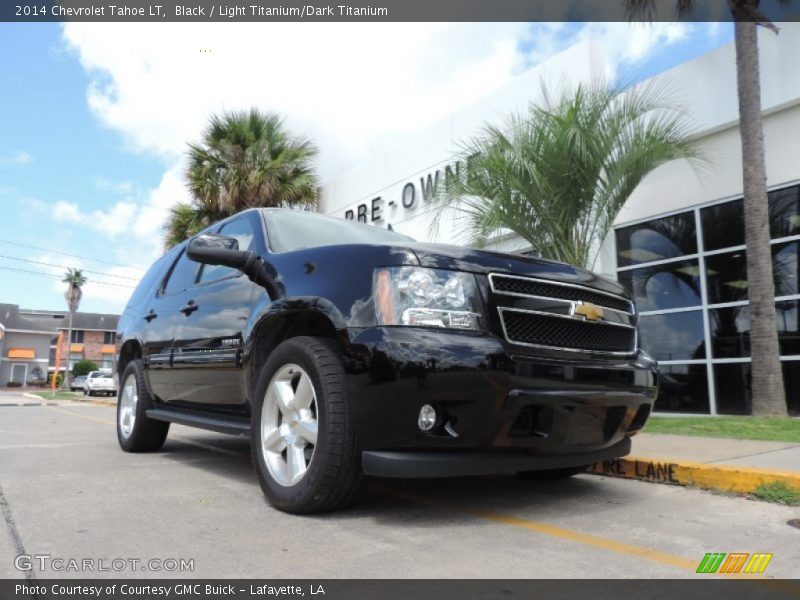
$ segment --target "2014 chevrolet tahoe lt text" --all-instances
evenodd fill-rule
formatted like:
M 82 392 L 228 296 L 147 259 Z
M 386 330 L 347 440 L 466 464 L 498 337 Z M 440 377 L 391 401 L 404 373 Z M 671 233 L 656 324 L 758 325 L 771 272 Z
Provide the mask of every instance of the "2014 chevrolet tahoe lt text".
M 306 212 L 277 209 L 251 209 L 226 219 L 166 253 L 144 276 L 119 321 L 117 371 L 120 382 L 116 429 L 121 447 L 128 452 L 156 451 L 163 445 L 171 422 L 250 437 L 255 470 L 266 497 L 277 508 L 298 514 L 339 508 L 356 494 L 365 476 L 430 477 L 503 473 L 553 477 L 575 475 L 592 463 L 628 454 L 631 436 L 645 425 L 657 393 L 657 365 L 639 348 L 635 307 L 621 285 L 582 269 L 542 259 L 436 244 L 423 244 L 389 230 Z

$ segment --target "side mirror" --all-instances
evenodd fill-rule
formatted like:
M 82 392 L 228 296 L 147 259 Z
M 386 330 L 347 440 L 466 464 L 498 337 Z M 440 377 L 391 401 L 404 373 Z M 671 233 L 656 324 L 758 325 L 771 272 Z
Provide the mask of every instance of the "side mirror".
M 236 239 L 231 237 L 217 234 L 208 233 L 197 236 L 189 242 L 186 252 L 189 259 L 199 263 L 213 265 L 220 265 L 238 269 L 248 276 L 252 281 L 265 287 L 272 297 L 277 297 L 281 295 L 268 268 L 256 253 L 248 250 L 240 250 Z
M 191 240 L 187 248 L 187 255 L 189 259 L 203 264 L 229 266 L 243 271 L 248 263 L 256 259 L 253 252 L 239 250 L 238 241 L 234 238 L 216 234 L 202 234 Z

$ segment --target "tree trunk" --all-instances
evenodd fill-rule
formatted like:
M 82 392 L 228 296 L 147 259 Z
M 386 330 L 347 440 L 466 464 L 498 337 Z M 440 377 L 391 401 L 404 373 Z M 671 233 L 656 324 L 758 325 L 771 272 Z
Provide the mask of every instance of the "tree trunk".
M 70 306 L 68 318 L 67 353 L 66 351 L 65 371 L 62 383 L 62 388 L 70 392 L 70 386 L 71 374 L 70 369 L 71 343 L 73 319 L 74 312 Z
M 752 415 L 757 416 L 786 416 L 787 412 L 777 333 L 766 177 L 765 152 L 761 111 L 761 93 L 756 23 L 736 20 L 735 28 L 736 62 L 742 150 L 745 230 L 750 320 L 752 403 Z

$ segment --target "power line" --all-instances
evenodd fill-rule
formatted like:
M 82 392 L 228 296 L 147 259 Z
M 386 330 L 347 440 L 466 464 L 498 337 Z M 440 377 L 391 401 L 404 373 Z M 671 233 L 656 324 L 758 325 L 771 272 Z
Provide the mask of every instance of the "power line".
M 95 258 L 80 255 L 57 250 L 54 250 L 23 243 L 0 239 L 0 243 L 23 247 L 40 251 L 53 253 L 96 262 L 109 265 L 128 268 L 140 271 L 144 271 L 145 270 L 140 268 Z
M 0 254 L 0 258 L 26 262 L 40 265 L 66 269 L 70 269 L 71 267 L 40 261 L 18 257 L 4 255 Z M 106 272 L 95 271 L 87 269 L 79 269 L 84 272 L 114 278 L 124 279 L 138 282 L 139 278 L 130 277 L 119 275 L 117 275 Z
M 110 194 L 104 196 L 100 191 L 91 191 L 84 188 L 64 185 L 63 183 L 57 182 L 50 180 L 0 169 L 0 175 L 4 175 L 24 179 L 42 184 L 62 192 L 66 190 L 79 193 L 85 197 L 94 200 L 100 200 L 103 202 L 108 202 Z M 164 208 L 159 205 L 151 201 L 146 201 L 136 203 L 141 206 L 156 208 Z
M 3 269 L 16 272 L 55 279 L 61 279 L 61 276 L 39 271 L 23 269 L 5 266 L 0 265 L 0 269 Z M 131 289 L 135 289 L 135 286 L 97 281 L 93 281 L 93 283 L 110 287 L 114 287 Z

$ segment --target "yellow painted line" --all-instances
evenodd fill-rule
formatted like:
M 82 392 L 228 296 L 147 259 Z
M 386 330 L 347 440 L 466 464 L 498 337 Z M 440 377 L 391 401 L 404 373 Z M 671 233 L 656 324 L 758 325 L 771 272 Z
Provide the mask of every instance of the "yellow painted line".
M 478 518 L 491 522 L 514 527 L 612 552 L 633 556 L 695 573 L 700 559 L 692 559 L 649 548 L 581 532 L 537 521 L 474 508 L 398 491 L 384 486 L 372 485 L 368 488 L 372 492 L 428 506 Z M 232 455 L 244 456 L 245 453 L 217 447 L 183 438 L 176 438 L 185 443 L 195 445 L 211 451 Z M 763 583 L 769 586 L 800 595 L 800 587 L 793 585 L 788 585 L 783 582 L 765 580 Z M 52 407 L 47 407 L 58 412 L 110 425 L 115 425 L 114 421 L 79 414 Z M 755 574 L 736 574 L 735 579 L 760 579 L 764 576 Z M 730 577 L 735 575 L 721 575 Z
M 87 420 L 97 422 L 106 425 L 110 425 L 114 426 L 116 425 L 115 421 L 82 414 L 79 414 L 75 412 L 62 409 L 51 406 L 47 406 L 48 409 L 57 412 L 68 415 L 73 416 Z
M 792 472 L 745 466 L 712 464 L 645 457 L 628 456 L 623 458 L 594 464 L 588 471 L 595 474 L 660 483 L 667 483 L 735 493 L 752 493 L 763 483 L 782 482 L 800 492 L 800 472 Z
M 629 555 L 685 570 L 696 571 L 699 561 L 641 546 L 636 545 L 560 527 L 542 522 L 465 506 L 398 491 L 382 486 L 370 486 L 370 490 L 380 494 L 475 517 L 492 522 L 515 527 L 561 539 L 586 545 L 602 550 Z

